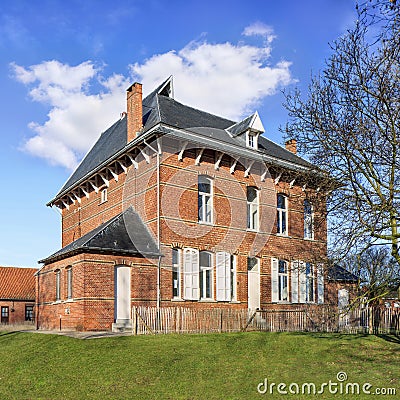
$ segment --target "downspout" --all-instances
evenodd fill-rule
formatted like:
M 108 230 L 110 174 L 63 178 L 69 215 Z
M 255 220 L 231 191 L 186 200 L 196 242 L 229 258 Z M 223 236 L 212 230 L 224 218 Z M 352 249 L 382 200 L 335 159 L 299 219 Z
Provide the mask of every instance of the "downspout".
M 157 227 L 158 249 L 161 253 L 161 240 L 160 236 L 161 232 L 160 219 L 160 155 L 157 151 Z M 157 280 L 157 310 L 159 310 L 161 305 L 161 255 L 158 256 Z
M 157 163 L 157 245 L 160 252 L 161 240 L 160 236 L 161 232 L 160 217 L 160 150 L 154 149 L 144 138 L 143 143 L 156 153 Z M 161 255 L 158 256 L 157 273 L 157 301 L 156 305 L 158 310 L 160 309 L 161 303 Z

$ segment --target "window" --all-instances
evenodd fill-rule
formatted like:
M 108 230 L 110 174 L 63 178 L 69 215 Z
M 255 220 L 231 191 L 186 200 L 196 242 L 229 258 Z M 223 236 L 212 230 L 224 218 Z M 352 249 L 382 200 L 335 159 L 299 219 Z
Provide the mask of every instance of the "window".
M 236 271 L 236 260 L 235 256 L 231 255 L 230 258 L 230 285 L 231 283 L 230 292 L 230 300 L 233 301 L 237 300 L 237 290 Z
M 258 134 L 255 133 L 250 131 L 247 131 L 246 134 L 246 146 L 250 148 L 257 149 L 258 149 Z
M 200 254 L 200 266 L 199 264 L 200 272 L 199 270 L 200 275 L 199 279 L 200 287 L 200 299 L 210 299 L 213 297 L 213 293 L 212 289 L 213 287 L 212 264 L 212 254 L 205 251 L 201 251 Z
M 258 191 L 256 188 L 252 187 L 247 187 L 247 228 L 253 230 L 257 230 L 258 228 Z
M 33 321 L 34 317 L 33 311 L 34 307 L 33 305 L 25 305 L 25 321 Z
M 248 271 L 258 271 L 258 259 L 255 257 L 248 257 L 247 262 Z
M 226 252 L 217 252 L 216 255 L 216 297 L 217 301 L 230 301 L 236 298 L 236 292 L 235 294 L 236 286 L 236 274 L 234 262 L 234 257 Z
M 56 301 L 59 301 L 61 298 L 61 271 L 59 270 L 57 270 L 55 274 L 56 274 Z
M 101 190 L 100 195 L 101 195 L 100 198 L 100 204 L 106 202 L 107 202 L 108 198 L 108 195 L 107 188 L 105 188 Z
M 198 183 L 198 218 L 199 222 L 212 223 L 212 183 L 211 179 L 203 176 L 199 176 Z
M 278 301 L 289 301 L 288 292 L 288 273 L 287 262 L 282 260 L 279 260 L 278 267 Z
M 313 225 L 313 208 L 311 202 L 305 199 L 304 204 L 304 238 L 307 239 L 312 239 L 314 238 Z
M 9 307 L 7 306 L 2 306 L 1 309 L 1 323 L 7 324 L 8 322 L 9 324 Z
M 288 235 L 287 222 L 287 197 L 281 194 L 277 194 L 277 233 L 283 235 Z
M 314 300 L 314 267 L 311 263 L 307 262 L 306 265 L 305 273 L 306 283 L 306 289 L 305 296 L 306 294 L 305 301 L 308 302 L 313 302 Z
M 179 298 L 181 297 L 180 270 L 180 256 L 179 249 L 172 249 L 172 277 L 173 297 L 175 298 Z
M 67 270 L 67 297 L 68 299 L 72 299 L 73 295 L 72 288 L 72 279 L 73 275 L 72 271 L 72 267 L 68 267 Z
M 188 300 L 199 300 L 199 254 L 198 250 L 189 248 L 185 248 L 183 251 L 183 257 L 184 291 L 184 298 Z

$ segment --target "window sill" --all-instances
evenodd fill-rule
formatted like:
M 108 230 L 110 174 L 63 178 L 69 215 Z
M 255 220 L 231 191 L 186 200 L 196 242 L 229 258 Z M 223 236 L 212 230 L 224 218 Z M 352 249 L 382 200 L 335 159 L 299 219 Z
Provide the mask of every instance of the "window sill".
M 184 302 L 185 300 L 181 298 L 175 297 L 171 299 L 171 302 Z
M 204 299 L 200 299 L 199 302 L 202 303 L 216 303 L 217 301 L 211 298 L 202 298 Z
M 304 237 L 303 239 L 307 241 L 316 241 L 316 239 L 314 238 L 308 238 Z
M 276 233 L 276 236 L 289 238 L 291 237 L 287 234 L 280 233 Z
M 203 225 L 213 226 L 215 224 L 212 222 L 198 221 L 198 224 Z
M 74 302 L 74 299 L 72 298 L 65 300 L 65 303 L 70 303 Z
M 101 202 L 98 203 L 98 206 L 102 205 L 108 202 L 108 200 Z
M 258 229 L 247 228 L 246 230 L 249 232 L 259 233 L 257 232 L 259 232 Z
M 53 304 L 62 304 L 62 300 L 57 300 L 52 303 Z
M 232 300 L 228 303 L 233 304 L 240 304 L 241 302 L 237 300 Z

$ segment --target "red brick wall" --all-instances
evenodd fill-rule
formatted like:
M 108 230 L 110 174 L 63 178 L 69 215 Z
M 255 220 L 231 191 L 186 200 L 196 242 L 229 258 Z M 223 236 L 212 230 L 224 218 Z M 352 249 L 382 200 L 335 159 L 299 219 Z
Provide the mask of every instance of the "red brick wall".
M 9 324 L 18 324 L 25 323 L 25 307 L 26 305 L 30 305 L 34 306 L 34 301 L 27 301 L 29 302 L 14 300 L 16 301 L 2 300 L 0 298 L 0 311 L 2 306 L 4 306 L 8 307 L 9 313 Z
M 228 156 L 223 157 L 217 171 L 214 164 L 219 155 L 210 150 L 204 151 L 199 165 L 194 164 L 199 151 L 192 149 L 185 150 L 183 160 L 178 160 L 179 147 L 178 142 L 171 141 L 163 146 L 163 153 L 161 157 L 159 199 L 161 212 L 160 219 L 160 239 L 163 254 L 161 276 L 161 295 L 162 305 L 209 307 L 231 306 L 247 308 L 247 256 L 260 256 L 261 306 L 266 308 L 271 302 L 271 256 L 289 261 L 296 260 L 319 262 L 326 257 L 326 224 L 316 225 L 315 230 L 315 240 L 303 240 L 303 202 L 307 193 L 298 185 L 291 186 L 292 177 L 281 178 L 277 186 L 269 174 L 263 182 L 264 165 L 254 163 L 249 175 L 245 176 L 247 166 L 238 163 L 233 174 L 229 173 L 233 160 Z M 64 329 L 109 329 L 114 319 L 114 266 L 123 261 L 132 267 L 132 304 L 156 305 L 157 261 L 138 258 L 124 258 L 102 255 L 80 255 L 45 266 L 40 272 L 39 283 L 39 323 L 42 328 L 49 327 L 58 328 L 60 317 Z M 75 240 L 132 205 L 157 238 L 157 161 L 155 155 L 150 155 L 150 164 L 139 155 L 139 168 L 130 167 L 127 174 L 120 171 L 118 182 L 110 178 L 107 202 L 100 204 L 100 194 L 91 189 L 89 198 L 84 197 L 78 202 L 63 210 L 62 237 L 64 246 Z M 215 252 L 223 250 L 237 256 L 237 305 L 218 302 L 171 302 L 172 292 L 171 249 L 174 245 L 181 248 L 188 247 Z M 213 181 L 214 216 L 214 225 L 199 224 L 197 212 L 197 184 L 199 175 L 208 175 Z M 246 230 L 246 186 L 254 186 L 260 189 L 259 206 L 260 223 L 258 233 Z M 277 193 L 283 193 L 288 197 L 289 219 L 289 235 L 285 237 L 276 234 L 276 199 Z M 66 275 L 65 268 L 72 264 L 74 273 L 73 302 L 66 302 Z M 55 272 L 58 267 L 62 272 L 62 301 L 54 304 L 55 290 Z

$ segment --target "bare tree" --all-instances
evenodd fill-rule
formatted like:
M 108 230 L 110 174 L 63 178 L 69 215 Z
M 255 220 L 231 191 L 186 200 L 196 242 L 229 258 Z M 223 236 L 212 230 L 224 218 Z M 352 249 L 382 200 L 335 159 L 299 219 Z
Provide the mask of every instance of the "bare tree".
M 389 245 L 394 259 L 400 264 L 399 240 L 400 236 L 400 27 L 400 8 L 396 1 L 371 0 L 357 6 L 358 18 L 353 28 L 331 45 L 332 53 L 323 72 L 312 78 L 305 100 L 299 90 L 285 94 L 289 120 L 283 131 L 287 139 L 296 139 L 300 153 L 307 154 L 308 158 L 331 177 L 319 183 L 324 192 L 330 194 L 327 198 L 327 211 L 329 216 L 330 244 L 331 248 L 345 252 L 364 249 L 376 245 Z
M 391 255 L 388 247 L 379 246 L 375 246 L 369 248 L 362 253 L 354 254 L 350 255 L 343 260 L 343 266 L 349 271 L 359 277 L 360 285 L 360 296 L 367 299 L 369 303 L 375 304 L 381 298 L 387 296 L 398 288 L 400 284 L 400 271 L 397 262 Z

